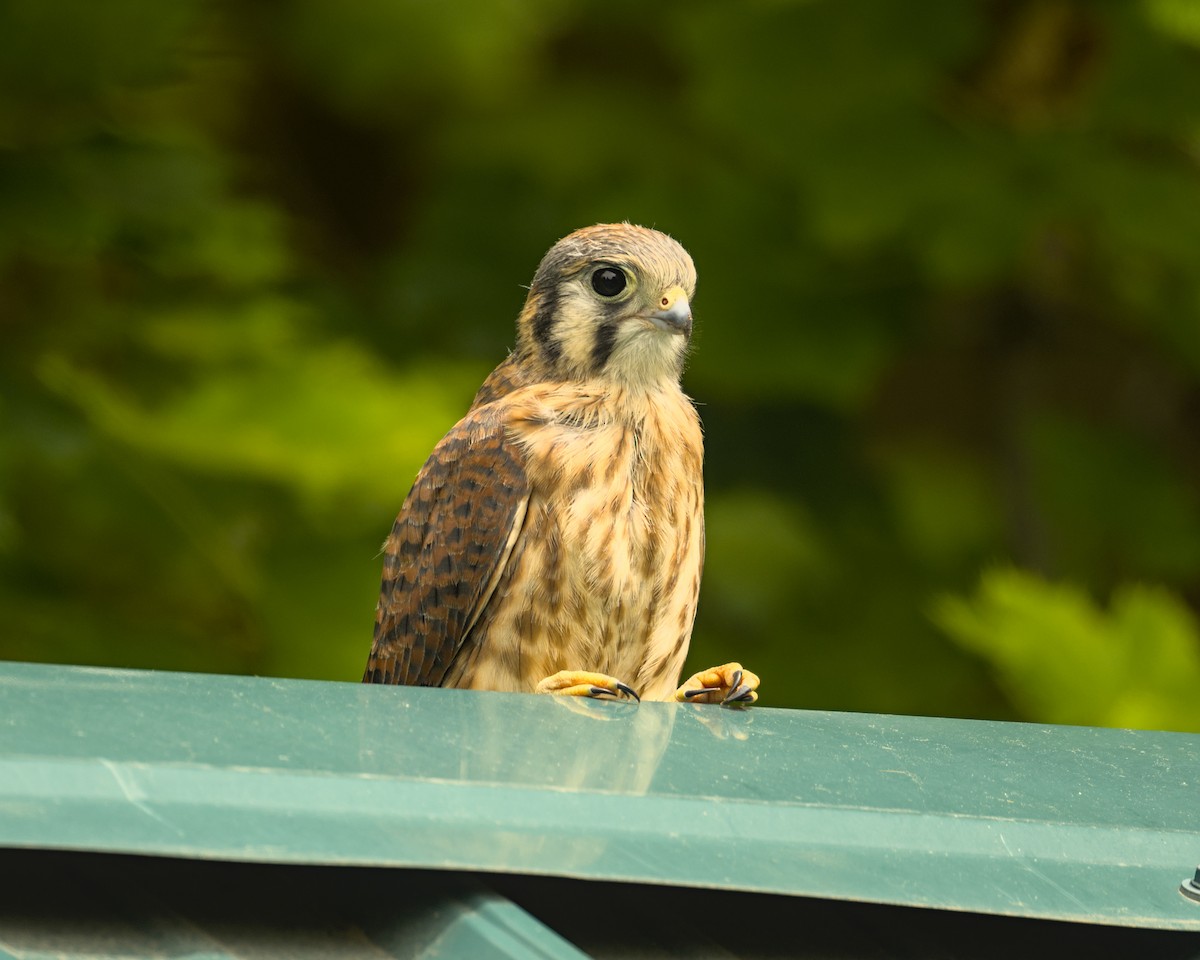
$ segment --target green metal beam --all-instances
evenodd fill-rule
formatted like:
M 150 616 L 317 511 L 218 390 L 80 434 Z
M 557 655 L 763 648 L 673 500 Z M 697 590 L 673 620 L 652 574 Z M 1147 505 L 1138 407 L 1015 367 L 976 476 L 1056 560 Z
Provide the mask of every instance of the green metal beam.
M 595 703 L 555 698 L 349 684 L 0 664 L 0 846 L 104 851 L 282 863 L 379 865 L 535 874 L 789 894 L 1132 926 L 1200 930 L 1200 905 L 1178 891 L 1200 862 L 1200 736 L 1170 733 L 692 705 Z

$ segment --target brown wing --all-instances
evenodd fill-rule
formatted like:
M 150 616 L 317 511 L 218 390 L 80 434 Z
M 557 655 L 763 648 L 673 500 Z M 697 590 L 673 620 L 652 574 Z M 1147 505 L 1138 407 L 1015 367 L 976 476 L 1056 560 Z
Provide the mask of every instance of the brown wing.
M 478 390 L 471 406 L 472 411 L 514 391 L 519 388 L 528 384 L 529 380 L 523 364 L 517 360 L 516 356 L 511 354 L 492 371 Z
M 444 437 L 421 469 L 386 542 L 384 568 L 372 647 L 363 682 L 435 686 L 441 685 L 452 662 L 469 642 L 469 634 L 494 589 L 524 518 L 529 489 L 519 450 L 507 436 L 495 407 L 472 412 Z

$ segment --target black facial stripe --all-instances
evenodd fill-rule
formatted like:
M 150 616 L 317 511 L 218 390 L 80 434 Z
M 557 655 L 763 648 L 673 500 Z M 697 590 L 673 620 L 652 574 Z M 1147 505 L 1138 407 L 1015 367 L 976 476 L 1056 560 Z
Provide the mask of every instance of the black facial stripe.
M 533 338 L 548 364 L 555 365 L 561 357 L 562 351 L 561 345 L 553 334 L 559 302 L 556 288 L 552 286 L 541 295 L 532 323 Z
M 598 372 L 604 368 L 614 350 L 617 332 L 620 321 L 615 318 L 611 317 L 597 327 L 591 354 L 592 368 L 594 372 Z

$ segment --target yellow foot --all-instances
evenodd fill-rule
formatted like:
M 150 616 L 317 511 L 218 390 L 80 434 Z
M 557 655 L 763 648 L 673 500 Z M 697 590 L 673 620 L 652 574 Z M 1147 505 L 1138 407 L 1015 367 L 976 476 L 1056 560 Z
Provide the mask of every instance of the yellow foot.
M 680 686 L 675 694 L 675 700 L 683 702 L 696 702 L 719 703 L 730 705 L 750 704 L 758 699 L 757 691 L 760 681 L 757 675 L 743 668 L 739 663 L 734 662 L 697 672 Z
M 563 670 L 544 679 L 537 684 L 535 692 L 541 694 L 553 694 L 567 696 L 599 698 L 629 699 L 640 701 L 638 694 L 628 685 L 613 677 L 599 673 Z

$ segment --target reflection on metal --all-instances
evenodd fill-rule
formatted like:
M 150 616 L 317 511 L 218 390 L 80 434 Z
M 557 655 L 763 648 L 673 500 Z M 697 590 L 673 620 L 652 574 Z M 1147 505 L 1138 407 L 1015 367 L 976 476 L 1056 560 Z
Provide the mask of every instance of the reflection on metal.
M 0 846 L 118 852 L 279 863 L 376 865 L 569 877 L 800 895 L 1121 925 L 1200 930 L 1200 909 L 1179 895 L 1180 879 L 1200 857 L 1200 819 L 1195 816 L 1200 764 L 1200 737 L 1186 734 L 670 704 L 570 703 L 547 697 L 296 681 L 7 664 L 0 666 Z

